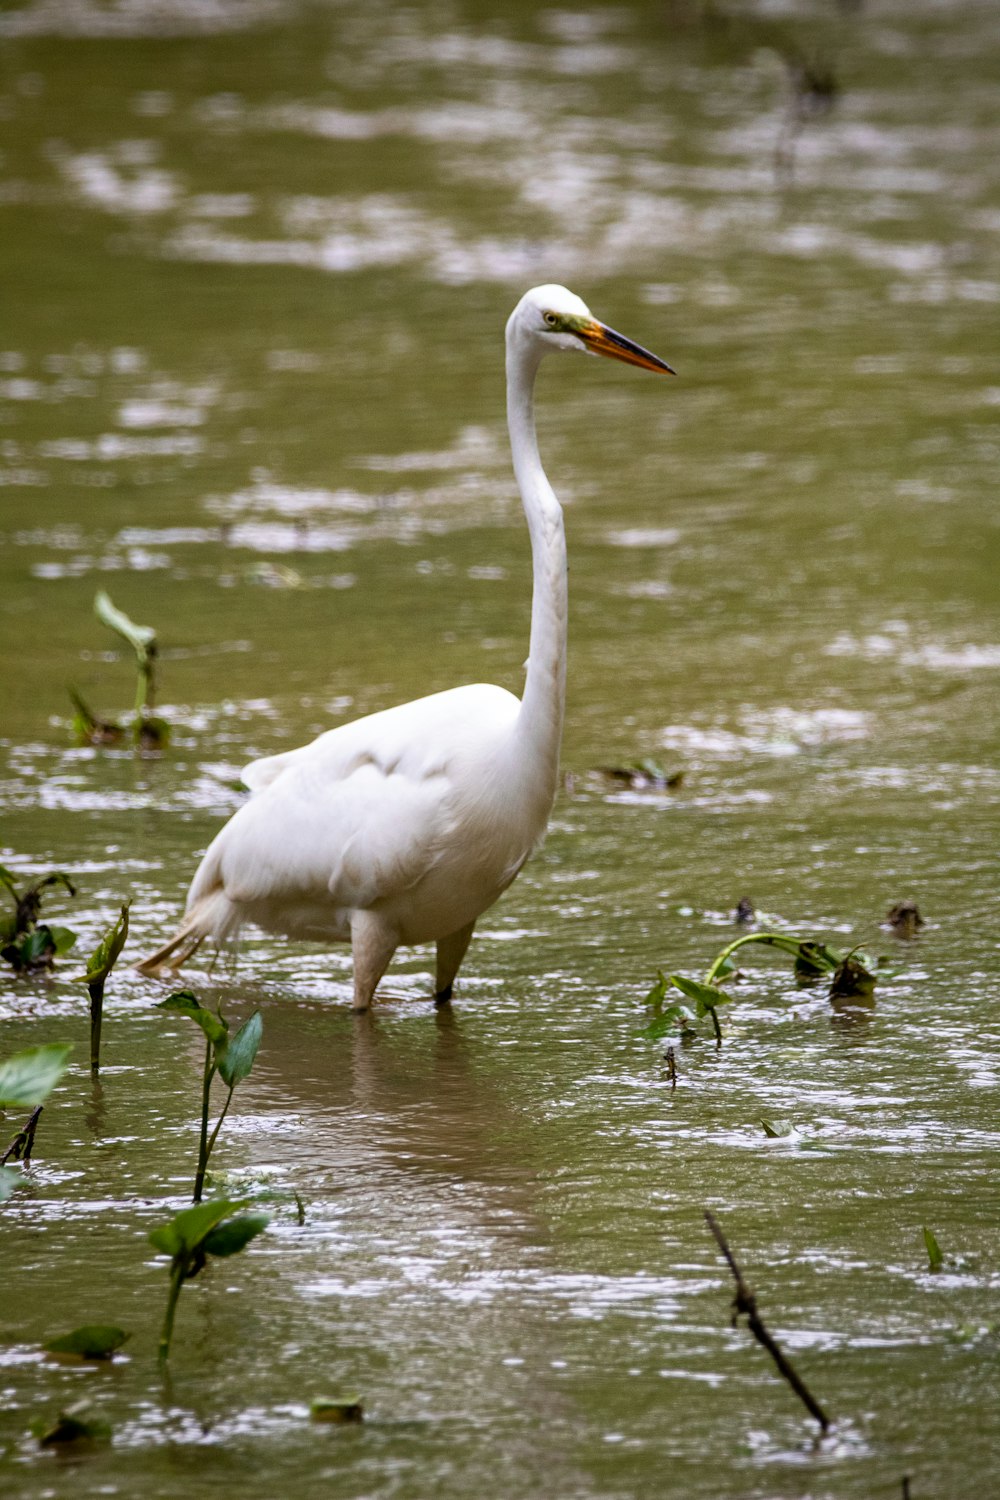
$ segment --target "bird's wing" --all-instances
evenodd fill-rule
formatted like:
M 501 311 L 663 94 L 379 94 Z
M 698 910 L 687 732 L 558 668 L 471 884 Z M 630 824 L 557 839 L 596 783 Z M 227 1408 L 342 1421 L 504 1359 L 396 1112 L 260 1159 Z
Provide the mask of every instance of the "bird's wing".
M 461 801 L 458 779 L 467 776 L 471 750 L 509 728 L 519 702 L 501 689 L 472 687 L 439 694 L 345 725 L 292 752 L 253 763 L 244 777 L 254 789 L 254 795 L 221 831 L 207 853 L 189 896 L 189 906 L 221 883 L 231 900 L 253 904 L 315 899 L 346 908 L 365 908 L 414 886 L 433 866 L 456 829 Z

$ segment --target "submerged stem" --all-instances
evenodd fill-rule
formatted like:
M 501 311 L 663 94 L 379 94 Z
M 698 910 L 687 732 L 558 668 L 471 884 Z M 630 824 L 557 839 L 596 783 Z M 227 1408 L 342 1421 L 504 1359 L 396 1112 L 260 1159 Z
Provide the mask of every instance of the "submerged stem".
M 158 1346 L 158 1357 L 160 1365 L 165 1365 L 169 1357 L 169 1352 L 177 1303 L 184 1280 L 184 1263 L 182 1257 L 175 1257 L 171 1269 L 170 1285 L 164 1322 Z
M 101 1034 L 103 1012 L 104 978 L 102 977 L 88 986 L 90 1001 L 91 1028 L 90 1035 L 90 1061 L 91 1071 L 95 1073 L 99 1071 Z
M 30 1160 L 36 1127 L 43 1109 L 43 1105 L 38 1105 L 34 1110 L 25 1125 L 16 1135 L 0 1158 L 0 1166 L 6 1164 L 9 1159 L 20 1160 L 27 1164 Z

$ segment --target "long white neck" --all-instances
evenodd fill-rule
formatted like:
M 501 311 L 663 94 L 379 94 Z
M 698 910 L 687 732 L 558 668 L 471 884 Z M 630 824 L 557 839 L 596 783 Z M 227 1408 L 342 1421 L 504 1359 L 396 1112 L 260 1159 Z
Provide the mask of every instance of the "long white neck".
M 541 466 L 534 423 L 533 390 L 540 358 L 537 349 L 508 336 L 506 361 L 508 422 L 514 467 L 530 534 L 533 564 L 533 587 L 528 671 L 517 726 L 517 735 L 538 769 L 539 779 L 553 796 L 556 789 L 565 700 L 567 621 L 567 562 L 562 510 Z

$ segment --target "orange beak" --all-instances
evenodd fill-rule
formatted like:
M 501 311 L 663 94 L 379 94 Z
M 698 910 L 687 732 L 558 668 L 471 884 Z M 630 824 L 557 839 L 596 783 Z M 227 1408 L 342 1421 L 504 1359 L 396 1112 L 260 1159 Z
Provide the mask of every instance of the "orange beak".
M 667 363 L 637 344 L 597 321 L 593 320 L 589 322 L 582 322 L 574 331 L 590 351 L 655 372 L 676 373 Z

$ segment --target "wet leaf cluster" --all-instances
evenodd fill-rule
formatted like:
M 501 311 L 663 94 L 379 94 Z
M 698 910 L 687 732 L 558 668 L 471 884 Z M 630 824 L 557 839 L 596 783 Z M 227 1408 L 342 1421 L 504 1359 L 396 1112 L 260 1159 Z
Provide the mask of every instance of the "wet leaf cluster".
M 221 1014 L 202 1007 L 192 991 L 177 991 L 159 1004 L 159 1008 L 184 1015 L 198 1026 L 205 1036 L 206 1044 L 203 1074 L 201 1122 L 198 1161 L 193 1196 L 196 1203 L 201 1199 L 210 1156 L 231 1102 L 234 1090 L 250 1073 L 260 1044 L 263 1028 L 260 1012 L 256 1012 L 231 1036 L 228 1024 Z M 210 1136 L 208 1132 L 211 1086 L 217 1073 L 228 1088 L 226 1100 Z
M 19 975 L 51 970 L 55 958 L 69 951 L 76 942 L 76 935 L 71 929 L 40 920 L 43 893 L 48 889 L 62 885 L 72 897 L 76 895 L 75 888 L 64 872 L 52 871 L 39 877 L 21 890 L 12 872 L 0 865 L 0 884 L 13 905 L 13 909 L 0 917 L 0 956 Z
M 696 1033 L 697 1023 L 709 1016 L 719 1046 L 722 1036 L 717 1014 L 718 1007 L 732 1002 L 732 996 L 719 985 L 723 978 L 740 978 L 733 956 L 742 948 L 754 944 L 774 949 L 791 959 L 795 983 L 807 987 L 827 979 L 831 1002 L 871 1004 L 881 964 L 877 965 L 857 948 L 844 952 L 816 939 L 794 937 L 782 932 L 747 932 L 721 949 L 702 980 L 658 970 L 656 980 L 644 1000 L 653 1015 L 641 1034 L 654 1041 L 678 1032 L 681 1040 L 688 1040 Z M 690 1004 L 670 997 L 674 990 Z
M 246 1206 L 246 1200 L 217 1199 L 195 1205 L 176 1214 L 169 1222 L 149 1233 L 149 1241 L 155 1250 L 170 1257 L 170 1287 L 164 1323 L 159 1342 L 159 1358 L 162 1365 L 168 1361 L 178 1298 L 184 1283 L 200 1274 L 211 1257 L 227 1258 L 242 1251 L 270 1222 L 267 1214 L 241 1214 L 237 1211 Z
M 199 1275 L 212 1258 L 223 1259 L 239 1253 L 269 1224 L 270 1214 L 259 1212 L 243 1213 L 251 1199 L 221 1197 L 202 1203 L 200 1199 L 208 1160 L 237 1085 L 250 1075 L 262 1037 L 262 1018 L 257 1011 L 232 1034 L 225 1017 L 202 1006 L 189 990 L 171 995 L 159 1008 L 186 1016 L 197 1024 L 206 1038 L 206 1062 L 203 1077 L 202 1124 L 193 1204 L 150 1232 L 150 1245 L 170 1260 L 170 1278 L 166 1312 L 159 1342 L 160 1364 L 169 1359 L 177 1304 L 183 1284 Z M 64 1072 L 72 1048 L 59 1043 L 23 1050 L 0 1064 L 0 1110 L 35 1107 L 27 1131 L 32 1132 L 43 1103 Z M 51 1356 L 64 1360 L 105 1361 L 112 1359 L 130 1336 L 117 1325 L 89 1323 L 49 1340 L 44 1347 Z M 111 1431 L 106 1422 L 84 1402 L 51 1417 L 38 1418 L 31 1428 L 42 1447 L 110 1440 Z M 127 933 L 128 903 L 124 904 L 119 918 L 96 946 L 81 982 L 103 986 L 121 952 Z M 6 1165 L 9 1158 L 28 1160 L 19 1147 L 27 1132 L 20 1132 L 0 1161 L 0 1199 L 7 1197 L 20 1180 L 20 1173 Z M 210 1138 L 207 1132 L 209 1090 L 217 1072 L 229 1089 L 225 1104 Z M 360 1420 L 360 1401 L 341 1401 L 343 1415 L 323 1420 Z M 298 1198 L 299 1222 L 305 1216 Z

